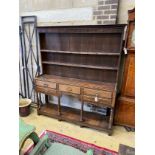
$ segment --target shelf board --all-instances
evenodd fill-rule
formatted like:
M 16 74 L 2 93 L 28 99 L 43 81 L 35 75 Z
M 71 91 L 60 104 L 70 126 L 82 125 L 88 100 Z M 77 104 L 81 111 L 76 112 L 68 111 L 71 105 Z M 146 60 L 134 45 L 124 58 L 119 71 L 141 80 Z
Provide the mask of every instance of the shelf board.
M 83 113 L 83 117 L 84 123 L 85 123 L 89 126 L 90 125 L 95 127 L 106 128 L 104 129 L 108 128 L 108 124 L 109 116 L 104 116 L 100 114 L 89 112 L 84 111 Z
M 121 53 L 117 53 L 103 52 L 81 52 L 73 51 L 75 52 L 71 51 L 63 51 L 49 50 L 42 49 L 39 51 L 43 52 L 56 53 L 72 54 L 86 55 L 101 55 L 114 56 L 119 56 L 120 54 Z
M 118 68 L 116 67 L 100 66 L 96 66 L 88 65 L 77 64 L 67 63 L 56 62 L 42 61 L 43 64 L 60 65 L 61 66 L 76 67 L 87 68 L 94 69 L 109 70 L 118 70 Z
M 83 117 L 84 121 L 81 122 L 80 119 L 80 110 L 79 110 L 72 108 L 61 106 L 61 116 L 58 115 L 58 109 L 57 105 L 53 104 L 44 104 L 39 111 L 39 114 L 42 114 L 51 117 L 61 120 L 64 120 L 73 123 L 78 124 L 82 126 L 90 127 L 96 129 L 104 131 L 109 131 L 108 126 L 108 124 L 109 116 L 105 116 L 98 114 L 90 112 L 83 112 Z

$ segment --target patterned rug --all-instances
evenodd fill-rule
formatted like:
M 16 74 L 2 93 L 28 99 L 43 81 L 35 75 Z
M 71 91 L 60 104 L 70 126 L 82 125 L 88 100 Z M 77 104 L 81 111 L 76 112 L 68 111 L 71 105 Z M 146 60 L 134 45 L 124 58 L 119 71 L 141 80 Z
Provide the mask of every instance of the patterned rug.
M 39 136 L 42 137 L 46 134 L 48 135 L 51 140 L 51 142 L 56 142 L 71 146 L 84 152 L 86 152 L 88 149 L 92 149 L 94 151 L 94 155 L 118 155 L 118 152 L 113 151 L 106 148 L 97 146 L 93 144 L 82 141 L 65 135 L 58 133 L 57 133 L 53 131 L 46 130 Z M 24 155 L 28 155 L 31 150 L 33 149 L 33 145 L 31 145 L 25 153 Z

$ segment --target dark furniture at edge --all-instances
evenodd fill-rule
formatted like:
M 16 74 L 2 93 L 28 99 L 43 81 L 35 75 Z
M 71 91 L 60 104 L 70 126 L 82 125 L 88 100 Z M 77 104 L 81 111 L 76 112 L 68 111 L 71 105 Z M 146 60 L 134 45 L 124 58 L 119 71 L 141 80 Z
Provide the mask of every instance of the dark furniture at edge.
M 120 96 L 118 97 L 116 101 L 115 116 L 114 123 L 116 124 L 134 128 L 135 126 L 135 50 L 134 39 L 135 21 L 135 9 L 131 10 L 129 10 L 128 14 L 128 26 L 125 44 L 125 46 L 127 50 L 127 55 L 125 55 L 125 61 L 123 75 L 123 79 Z
M 117 95 L 120 65 L 122 49 L 122 44 L 124 32 L 124 25 L 94 25 L 92 26 L 68 26 L 46 27 L 38 27 L 38 32 L 40 43 L 40 50 L 42 62 L 42 75 L 35 78 L 35 89 L 37 94 L 38 106 L 38 114 L 49 116 L 57 119 L 75 123 L 80 125 L 100 130 L 105 131 L 110 135 L 112 134 L 112 129 L 114 113 L 116 95 Z M 71 95 L 77 97 L 81 102 L 81 106 L 80 110 L 63 106 L 60 101 L 63 94 Z M 100 107 L 108 107 L 110 110 L 110 116 L 104 116 L 96 113 L 90 112 L 85 111 L 84 106 L 87 103 Z M 58 96 L 58 104 L 48 104 L 48 95 Z M 46 104 L 42 104 L 41 101 L 40 93 L 46 94 Z
M 119 150 L 118 155 L 135 155 L 135 148 L 130 147 L 122 144 L 119 145 Z

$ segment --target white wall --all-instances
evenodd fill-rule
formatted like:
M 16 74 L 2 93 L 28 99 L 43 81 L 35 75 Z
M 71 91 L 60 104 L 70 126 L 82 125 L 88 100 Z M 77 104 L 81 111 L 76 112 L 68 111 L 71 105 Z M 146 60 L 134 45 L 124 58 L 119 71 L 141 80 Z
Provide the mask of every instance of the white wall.
M 20 13 L 22 12 L 39 11 L 44 10 L 48 10 L 65 9 L 73 8 L 86 7 L 90 7 L 90 6 L 92 7 L 97 5 L 98 1 L 99 0 L 21 0 L 19 1 L 20 9 Z
M 96 24 L 96 22 L 97 21 L 93 20 L 93 11 L 92 7 L 84 7 L 80 8 L 72 8 L 66 9 L 48 10 L 35 11 L 29 12 L 22 12 L 21 15 L 24 16 L 33 15 L 37 16 L 37 25 L 39 26 L 43 26 L 60 25 L 83 25 Z
M 98 4 L 98 0 L 21 0 L 19 1 L 20 5 L 20 15 L 38 15 L 38 25 L 42 26 L 47 25 L 80 25 L 97 24 L 97 20 L 93 19 L 93 10 Z M 127 23 L 128 15 L 128 10 L 134 8 L 135 2 L 135 0 L 119 0 L 118 19 L 118 24 L 122 23 L 123 24 Z M 72 11 L 73 10 L 72 18 L 68 18 L 69 14 L 67 13 Z M 45 22 L 45 20 L 41 20 L 39 19 L 43 17 L 47 18 Z M 81 18 L 79 21 L 79 16 L 77 16 L 77 14 L 81 16 Z M 81 12 L 81 9 L 85 10 L 85 12 Z M 53 20 L 52 16 L 55 16 L 55 19 Z M 69 19 L 64 21 L 64 18 Z M 63 11 L 63 14 L 59 13 Z M 47 16 L 47 13 L 49 13 L 49 16 Z M 92 11 L 88 11 L 88 10 L 92 10 Z
M 118 15 L 118 23 L 121 24 L 127 23 L 128 17 L 128 10 L 130 10 L 134 8 L 135 4 L 135 0 L 120 0 L 119 4 Z

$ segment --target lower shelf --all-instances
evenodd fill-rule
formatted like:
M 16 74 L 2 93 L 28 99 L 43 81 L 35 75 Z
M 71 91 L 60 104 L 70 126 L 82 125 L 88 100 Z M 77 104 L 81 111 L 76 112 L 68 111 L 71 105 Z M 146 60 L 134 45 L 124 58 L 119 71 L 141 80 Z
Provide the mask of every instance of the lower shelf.
M 109 116 L 105 116 L 98 114 L 90 112 L 83 112 L 83 121 L 80 121 L 80 110 L 75 109 L 67 107 L 65 107 L 61 106 L 61 115 L 58 115 L 58 109 L 57 105 L 51 104 L 47 104 L 42 106 L 41 107 L 38 111 L 38 114 L 40 114 L 54 118 L 61 120 L 62 120 L 77 124 L 81 126 L 88 127 L 99 130 L 107 132 L 108 132 L 110 135 L 112 130 L 107 128 L 109 127 L 108 126 Z

